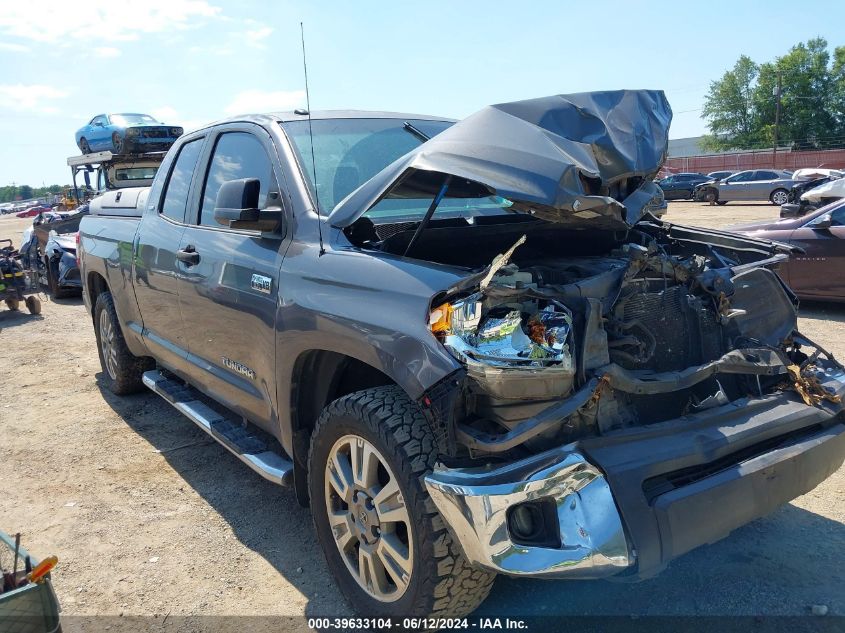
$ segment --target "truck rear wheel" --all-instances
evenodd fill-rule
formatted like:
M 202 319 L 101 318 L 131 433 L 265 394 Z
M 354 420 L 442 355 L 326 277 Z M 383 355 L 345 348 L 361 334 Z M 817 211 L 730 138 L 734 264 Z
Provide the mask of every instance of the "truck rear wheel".
M 105 384 L 111 392 L 117 395 L 124 395 L 143 391 L 142 373 L 155 367 L 151 358 L 134 356 L 127 347 L 118 320 L 110 292 L 102 292 L 97 297 L 94 309 L 94 323 L 98 349 Z
M 419 407 L 397 387 L 387 386 L 360 391 L 335 400 L 324 409 L 313 432 L 309 456 L 309 493 L 317 537 L 333 576 L 348 600 L 363 615 L 371 617 L 462 617 L 477 608 L 488 594 L 496 575 L 470 566 L 451 537 L 427 492 L 423 479 L 436 462 L 437 452 L 431 428 Z

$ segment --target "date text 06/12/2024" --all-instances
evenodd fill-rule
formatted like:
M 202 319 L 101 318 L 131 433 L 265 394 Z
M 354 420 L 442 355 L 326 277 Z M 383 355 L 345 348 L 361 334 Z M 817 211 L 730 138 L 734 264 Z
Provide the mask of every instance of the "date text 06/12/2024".
M 522 630 L 528 628 L 527 622 L 520 619 L 491 617 L 467 618 L 404 618 L 400 619 L 382 618 L 364 618 L 309 618 L 307 624 L 309 629 L 318 630 L 338 629 L 343 630 L 355 629 L 370 630 L 392 629 L 409 630 L 451 629 L 458 630 Z

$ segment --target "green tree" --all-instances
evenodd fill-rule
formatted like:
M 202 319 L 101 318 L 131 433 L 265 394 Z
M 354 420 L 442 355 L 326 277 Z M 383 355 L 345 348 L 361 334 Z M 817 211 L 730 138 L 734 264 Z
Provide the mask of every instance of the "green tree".
M 703 139 L 703 144 L 707 149 L 718 150 L 746 147 L 759 141 L 759 128 L 753 106 L 754 87 L 759 71 L 758 65 L 747 56 L 742 55 L 731 70 L 727 71 L 722 78 L 711 83 L 709 92 L 705 99 L 703 115 L 708 121 L 711 134 Z
M 834 49 L 832 66 L 830 74 L 831 106 L 831 113 L 836 122 L 836 134 L 841 140 L 845 141 L 845 46 L 841 46 Z
M 713 150 L 770 148 L 775 141 L 775 123 L 777 104 L 777 87 L 780 80 L 780 113 L 777 136 L 779 145 L 791 145 L 799 149 L 840 147 L 845 146 L 845 47 L 835 48 L 832 59 L 825 38 L 815 38 L 794 46 L 784 55 L 772 61 L 758 65 L 745 55 L 741 56 L 733 68 L 719 80 L 712 83 L 702 111 L 711 133 L 702 141 L 705 148 Z
M 19 197 L 25 199 L 40 197 L 63 192 L 65 188 L 71 185 L 61 185 L 55 184 L 48 187 L 33 187 L 28 185 L 12 186 L 14 185 L 0 186 L 0 203 L 13 202 Z
M 781 83 L 781 109 L 778 133 L 779 144 L 792 144 L 797 148 L 827 147 L 835 140 L 837 124 L 832 112 L 832 87 L 829 66 L 830 56 L 827 50 L 829 44 L 822 38 L 816 38 L 792 47 L 789 52 L 772 63 L 761 64 L 758 82 L 754 92 L 755 107 L 760 118 L 762 135 L 769 146 L 774 142 L 774 128 L 776 104 L 777 100 L 775 94 L 779 75 Z

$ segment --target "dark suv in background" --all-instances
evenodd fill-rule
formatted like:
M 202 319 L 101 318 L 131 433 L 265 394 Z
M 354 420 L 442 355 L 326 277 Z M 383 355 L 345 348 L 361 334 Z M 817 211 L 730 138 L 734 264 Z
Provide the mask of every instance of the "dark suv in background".
M 695 187 L 700 184 L 710 180 L 709 177 L 699 173 L 677 173 L 656 182 L 662 190 L 667 200 L 682 199 L 692 199 L 694 194 Z

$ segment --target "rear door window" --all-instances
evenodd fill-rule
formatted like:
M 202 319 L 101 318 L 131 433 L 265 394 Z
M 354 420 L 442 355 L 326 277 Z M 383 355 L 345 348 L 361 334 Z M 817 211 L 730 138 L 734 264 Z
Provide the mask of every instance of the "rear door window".
M 160 209 L 162 215 L 179 222 L 183 223 L 193 174 L 196 167 L 202 146 L 202 138 L 185 143 L 180 149 L 166 186 Z

